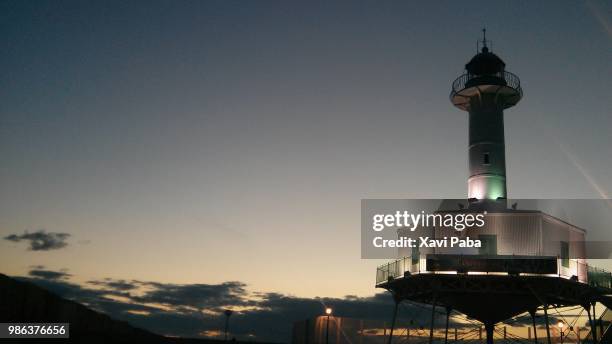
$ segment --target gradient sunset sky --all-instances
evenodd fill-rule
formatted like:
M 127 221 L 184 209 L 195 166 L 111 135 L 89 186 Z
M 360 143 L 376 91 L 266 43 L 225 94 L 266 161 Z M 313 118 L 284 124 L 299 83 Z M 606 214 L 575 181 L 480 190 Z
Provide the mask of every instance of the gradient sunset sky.
M 27 241 L 0 240 L 0 273 L 23 277 L 36 266 L 68 273 L 75 284 L 105 278 L 179 284 L 241 281 L 247 289 L 308 297 L 373 296 L 376 260 L 360 260 L 360 200 L 364 198 L 464 198 L 467 190 L 467 114 L 452 107 L 448 99 L 451 82 L 463 72 L 464 65 L 474 54 L 484 25 L 494 50 L 521 79 L 525 99 L 505 114 L 509 196 L 513 198 L 608 198 L 612 189 L 612 35 L 610 3 L 602 1 L 347 2 L 223 1 L 0 1 L 0 20 L 3 42 L 0 55 L 0 238 L 39 231 L 68 234 L 65 246 L 47 250 L 29 250 Z

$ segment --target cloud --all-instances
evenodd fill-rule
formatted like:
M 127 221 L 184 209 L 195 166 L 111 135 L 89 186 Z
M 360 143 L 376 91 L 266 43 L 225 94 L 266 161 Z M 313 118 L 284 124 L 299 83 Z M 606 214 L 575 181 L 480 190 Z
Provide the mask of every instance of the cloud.
M 84 304 L 93 309 L 105 313 L 118 320 L 127 321 L 133 325 L 160 334 L 187 337 L 197 337 L 212 333 L 221 333 L 224 325 L 225 317 L 222 312 L 226 309 L 234 310 L 230 323 L 231 334 L 240 340 L 252 340 L 274 342 L 290 342 L 293 323 L 321 315 L 326 304 L 334 308 L 334 314 L 343 317 L 390 321 L 393 304 L 391 296 L 386 292 L 367 297 L 348 296 L 341 298 L 305 298 L 277 293 L 249 292 L 243 282 L 232 281 L 216 284 L 178 284 L 131 280 L 117 280 L 109 278 L 88 281 L 85 285 L 79 285 L 66 280 L 70 275 L 63 271 L 54 273 L 37 265 L 30 272 L 31 277 L 21 278 L 35 283 L 61 296 Z M 416 327 L 426 327 L 431 316 L 431 308 L 409 304 L 403 304 L 398 315 L 401 323 L 409 323 Z M 442 326 L 444 322 L 438 321 L 438 325 Z
M 104 288 L 111 291 L 117 291 L 119 292 L 132 290 L 137 288 L 140 282 L 136 281 L 116 280 L 111 279 L 107 278 L 103 280 L 93 280 L 86 282 L 89 284 Z
M 171 306 L 206 307 L 211 307 L 216 308 L 227 305 L 242 306 L 247 305 L 249 302 L 244 299 L 247 293 L 245 289 L 246 285 L 240 282 L 231 281 L 218 284 L 189 284 L 183 285 L 148 282 L 141 284 L 154 288 L 142 296 L 133 298 L 137 301 L 144 303 L 157 303 Z
M 45 232 L 43 229 L 29 234 L 26 230 L 23 234 L 12 234 L 3 238 L 6 240 L 14 242 L 29 241 L 29 249 L 33 251 L 45 251 L 59 249 L 67 246 L 66 239 L 71 235 L 67 233 Z
M 36 266 L 35 268 L 29 271 L 29 276 L 36 278 L 39 278 L 49 280 L 60 280 L 67 279 L 71 276 L 69 273 L 62 271 L 55 271 L 47 270 L 42 266 Z

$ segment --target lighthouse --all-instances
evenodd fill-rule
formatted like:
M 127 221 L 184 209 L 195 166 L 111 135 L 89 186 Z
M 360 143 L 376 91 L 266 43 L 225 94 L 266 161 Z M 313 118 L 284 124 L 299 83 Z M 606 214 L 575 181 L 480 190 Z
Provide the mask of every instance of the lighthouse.
M 389 290 L 395 303 L 388 343 L 392 344 L 399 303 L 406 301 L 431 304 L 431 319 L 429 331 L 429 343 L 434 344 L 436 308 L 446 310 L 445 343 L 448 338 L 449 318 L 453 312 L 463 314 L 482 323 L 485 327 L 487 344 L 493 344 L 496 327 L 506 320 L 523 315 L 531 315 L 535 340 L 538 344 L 536 318 L 543 316 L 548 344 L 552 342 L 548 311 L 566 307 L 582 307 L 586 312 L 591 330 L 589 335 L 593 343 L 612 343 L 612 330 L 597 329 L 594 304 L 599 303 L 612 310 L 612 274 L 588 265 L 586 259 L 586 230 L 538 209 L 523 209 L 517 201 L 508 209 L 507 200 L 504 126 L 504 110 L 516 105 L 523 97 L 519 78 L 506 70 L 505 62 L 491 51 L 484 34 L 475 56 L 465 66 L 465 72 L 452 83 L 450 98 L 453 105 L 469 114 L 469 155 L 468 206 L 462 200 L 442 200 L 435 215 L 465 216 L 477 214 L 484 214 L 484 225 L 472 226 L 461 231 L 451 232 L 442 225 L 423 226 L 418 232 L 404 226 L 397 229 L 398 238 L 408 238 L 427 241 L 437 244 L 398 249 L 398 258 L 377 268 L 375 286 Z M 467 242 L 468 233 L 470 240 L 477 239 L 482 245 L 438 245 L 439 242 Z
M 504 128 L 504 110 L 517 104 L 523 96 L 519 78 L 515 75 L 505 70 L 505 64 L 502 59 L 492 52 L 487 45 L 486 32 L 483 28 L 482 50 L 475 55 L 465 66 L 466 72 L 453 82 L 450 97 L 451 102 L 458 108 L 469 113 L 469 164 L 468 197 L 471 201 L 492 200 L 503 200 L 507 197 Z

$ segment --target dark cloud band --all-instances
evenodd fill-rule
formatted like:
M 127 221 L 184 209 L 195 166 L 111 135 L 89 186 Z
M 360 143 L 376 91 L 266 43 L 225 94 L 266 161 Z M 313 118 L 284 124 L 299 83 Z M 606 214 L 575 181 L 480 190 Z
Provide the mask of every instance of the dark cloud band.
M 29 242 L 29 249 L 33 251 L 44 251 L 60 249 L 65 247 L 69 244 L 65 241 L 71 236 L 67 233 L 47 232 L 43 230 L 41 230 L 30 233 L 26 231 L 22 234 L 12 234 L 3 238 L 6 240 L 14 242 L 20 242 L 24 241 Z
M 41 266 L 34 266 L 25 279 L 35 283 L 61 296 L 84 304 L 93 309 L 107 314 L 116 319 L 130 322 L 132 325 L 150 330 L 156 333 L 186 337 L 197 337 L 207 333 L 217 333 L 223 325 L 224 316 L 223 311 L 228 308 L 235 310 L 232 320 L 232 335 L 238 338 L 249 338 L 261 341 L 286 342 L 290 340 L 292 326 L 294 322 L 320 315 L 325 305 L 333 305 L 335 311 L 347 317 L 363 317 L 366 313 L 370 319 L 388 319 L 393 303 L 392 298 L 387 294 L 379 294 L 369 297 L 348 296 L 343 298 L 304 298 L 275 293 L 251 292 L 243 282 L 232 281 L 216 284 L 177 284 L 129 280 L 102 279 L 89 281 L 84 286 L 69 281 L 70 274 L 64 271 L 50 271 Z M 415 315 L 420 314 L 420 310 L 416 309 L 410 312 Z

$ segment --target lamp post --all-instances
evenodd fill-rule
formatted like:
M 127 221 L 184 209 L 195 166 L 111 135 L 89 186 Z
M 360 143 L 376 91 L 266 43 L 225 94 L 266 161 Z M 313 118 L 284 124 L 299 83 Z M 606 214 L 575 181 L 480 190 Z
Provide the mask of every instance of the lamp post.
M 559 328 L 560 338 L 560 343 L 563 344 L 564 338 L 564 334 L 563 330 L 564 326 L 565 325 L 563 321 L 559 321 L 557 324 L 558 330 Z
M 228 309 L 229 310 L 225 310 L 224 313 L 226 317 L 225 325 L 225 329 L 224 333 L 225 341 L 229 340 L 228 339 L 229 321 L 229 319 L 233 312 L 232 311 Z
M 327 315 L 326 326 L 326 344 L 329 344 L 329 325 L 330 317 L 332 313 L 332 308 L 328 307 L 325 310 L 325 314 Z

